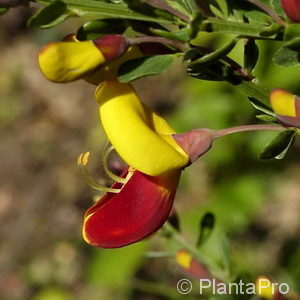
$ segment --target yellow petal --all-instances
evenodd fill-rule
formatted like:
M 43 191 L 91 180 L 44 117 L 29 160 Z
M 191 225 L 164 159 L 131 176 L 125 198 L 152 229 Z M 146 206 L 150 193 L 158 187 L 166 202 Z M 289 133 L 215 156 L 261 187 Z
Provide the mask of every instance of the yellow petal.
M 105 62 L 105 58 L 100 51 L 94 44 L 92 41 L 77 42 L 67 41 L 57 42 L 48 44 L 41 49 L 38 60 L 41 70 L 47 79 L 56 82 L 69 82 L 82 77 L 96 68 Z
M 164 119 L 160 117 L 147 107 L 141 103 L 133 88 L 128 84 L 123 84 L 116 81 L 108 81 L 99 85 L 96 91 L 96 99 L 100 105 L 100 115 L 103 127 L 110 141 L 124 161 L 134 168 L 148 175 L 155 176 L 159 175 L 169 170 L 181 168 L 188 164 L 189 159 L 187 155 L 175 141 L 171 135 L 175 132 Z
M 185 269 L 189 269 L 191 267 L 191 263 L 193 258 L 192 258 L 191 254 L 184 250 L 179 250 L 176 254 L 176 261 L 179 265 Z
M 103 81 L 115 79 L 117 76 L 118 69 L 120 65 L 129 60 L 144 56 L 137 46 L 134 46 L 129 48 L 128 49 L 119 59 L 109 62 L 99 68 L 91 74 L 90 74 L 83 79 L 87 81 L 88 82 L 97 85 Z
M 271 105 L 275 113 L 278 115 L 286 116 L 291 117 L 295 117 L 296 115 L 295 100 L 295 96 L 287 91 L 286 91 L 282 89 L 276 89 L 271 92 L 270 97 Z

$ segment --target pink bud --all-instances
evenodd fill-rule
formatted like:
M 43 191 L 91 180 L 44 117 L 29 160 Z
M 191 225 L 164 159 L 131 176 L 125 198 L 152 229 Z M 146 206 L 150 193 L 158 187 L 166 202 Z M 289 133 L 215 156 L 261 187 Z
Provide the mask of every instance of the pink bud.
M 286 14 L 289 18 L 291 20 L 295 22 L 296 23 L 300 23 L 300 1 L 298 0 L 281 0 L 281 4 Z

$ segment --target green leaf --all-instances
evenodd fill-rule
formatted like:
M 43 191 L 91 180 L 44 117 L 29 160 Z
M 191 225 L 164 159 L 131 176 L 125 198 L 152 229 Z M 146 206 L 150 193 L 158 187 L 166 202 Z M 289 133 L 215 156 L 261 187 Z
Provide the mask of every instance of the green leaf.
M 229 53 L 231 52 L 231 51 L 236 45 L 238 41 L 238 39 L 234 38 L 228 43 L 222 47 L 212 52 L 201 57 L 190 63 L 190 65 L 203 64 L 209 63 L 217 60 L 225 56 Z
M 169 67 L 176 57 L 176 55 L 171 54 L 169 55 L 162 55 L 150 56 L 134 59 L 126 62 L 120 66 L 118 73 L 118 78 L 120 82 L 129 82 L 137 79 L 143 77 L 153 75 L 157 75 L 162 73 Z
M 260 111 L 274 118 L 276 118 L 276 117 L 275 113 L 270 110 L 269 106 L 265 105 L 262 101 L 258 101 L 258 100 L 252 97 L 248 97 L 249 100 L 254 107 L 255 108 Z
M 300 50 L 300 37 L 296 37 L 298 38 L 295 38 L 289 41 L 284 44 L 284 47 L 289 49 L 295 51 L 299 52 Z
M 259 49 L 254 39 L 249 39 L 246 43 L 244 49 L 244 68 L 246 69 L 249 74 L 251 74 L 256 65 L 258 61 L 259 55 Z
M 65 3 L 59 0 L 57 0 L 52 2 L 48 5 L 41 9 L 27 21 L 28 26 L 32 27 L 49 28 L 57 25 L 61 23 L 67 18 L 70 16 L 67 11 L 67 7 Z
M 124 21 L 119 19 L 116 23 L 116 19 L 104 19 L 100 20 L 94 20 L 86 23 L 79 28 L 77 32 L 77 39 L 82 40 L 92 40 L 97 38 L 103 35 L 110 34 L 122 34 L 126 29 L 126 25 Z
M 274 122 L 276 121 L 276 117 L 266 114 L 259 114 L 261 115 L 256 115 L 256 118 L 262 121 L 267 122 L 269 123 Z
M 199 236 L 197 243 L 197 247 L 198 247 L 204 243 L 210 236 L 214 228 L 215 224 L 215 217 L 213 213 L 207 212 L 202 218 L 199 225 L 200 225 L 200 229 Z
M 138 20 L 154 22 L 167 24 L 176 23 L 176 20 L 171 20 L 167 18 L 156 16 L 148 16 L 138 12 L 132 11 L 124 2 L 118 3 L 107 3 L 106 1 L 92 0 L 64 0 L 64 2 L 72 13 L 82 15 L 94 19 L 106 17 L 109 18 L 120 18 Z M 44 4 L 48 4 L 52 2 L 51 0 L 37 0 L 36 2 Z
M 300 37 L 300 24 L 291 24 L 287 26 L 284 33 L 284 41 L 289 41 L 295 38 L 296 38 Z
M 269 26 L 263 31 L 259 34 L 263 37 L 269 37 L 273 35 L 277 34 L 283 30 L 284 28 L 284 26 L 280 24 L 274 23 L 276 24 L 273 24 Z
M 128 8 L 132 10 L 133 11 L 140 13 L 146 16 L 153 17 L 161 17 L 165 19 L 174 20 L 174 15 L 164 9 L 164 7 L 161 7 L 161 5 L 160 1 L 152 0 L 146 0 L 142 1 L 138 0 L 124 0 L 128 6 Z
M 245 36 L 254 37 L 260 37 L 261 32 L 264 32 L 269 27 L 265 26 L 252 24 L 236 22 L 232 21 L 221 20 L 213 18 L 209 18 L 200 24 L 200 31 L 215 32 L 228 33 Z
M 1 15 L 7 12 L 8 10 L 8 8 L 6 7 L 0 7 L 0 15 Z
M 177 0 L 178 3 L 185 9 L 187 13 L 192 14 L 196 11 L 197 7 L 196 2 L 195 4 L 195 0 Z
M 270 159 L 274 158 L 281 159 L 283 158 L 294 139 L 296 132 L 295 130 L 285 130 L 277 135 L 275 139 L 265 147 L 265 149 L 260 153 L 259 158 L 263 160 Z
M 216 0 L 216 1 L 222 12 L 225 19 L 228 18 L 228 8 L 227 1 L 225 0 Z
M 265 107 L 268 108 L 270 107 L 269 96 L 269 89 L 258 81 L 256 78 L 255 80 L 251 81 L 244 81 L 238 85 L 235 86 L 238 88 L 245 94 L 249 97 L 256 99 L 259 102 Z
M 212 5 L 209 5 L 210 10 L 215 16 L 220 18 L 223 19 L 224 17 L 223 12 L 219 9 L 216 7 Z
M 292 50 L 284 47 L 282 47 L 276 52 L 273 58 L 274 63 L 275 63 L 278 65 L 283 67 L 298 66 L 300 65 L 300 53 L 297 51 Z
M 274 8 L 274 10 L 276 13 L 277 14 L 280 16 L 284 16 L 285 15 L 283 11 L 283 9 L 281 5 L 281 1 L 279 0 L 273 0 L 271 1 Z

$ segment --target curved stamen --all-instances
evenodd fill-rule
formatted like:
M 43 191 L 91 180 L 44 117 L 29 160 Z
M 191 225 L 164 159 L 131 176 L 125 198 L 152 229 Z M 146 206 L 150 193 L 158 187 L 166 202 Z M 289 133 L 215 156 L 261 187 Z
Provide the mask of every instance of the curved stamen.
M 121 189 L 115 189 L 102 186 L 95 182 L 93 178 L 90 175 L 86 167 L 89 158 L 90 152 L 84 152 L 86 153 L 81 153 L 79 157 L 78 158 L 78 164 L 85 179 L 88 184 L 93 188 L 99 191 L 106 192 L 115 193 L 119 193 Z
M 108 176 L 113 180 L 120 183 L 126 183 L 128 180 L 125 178 L 121 178 L 123 177 L 118 176 L 111 171 L 110 170 L 108 167 L 107 162 L 109 154 L 114 150 L 114 146 L 112 145 L 108 147 L 108 143 L 107 143 L 104 149 L 104 151 L 102 155 L 102 164 L 105 171 Z

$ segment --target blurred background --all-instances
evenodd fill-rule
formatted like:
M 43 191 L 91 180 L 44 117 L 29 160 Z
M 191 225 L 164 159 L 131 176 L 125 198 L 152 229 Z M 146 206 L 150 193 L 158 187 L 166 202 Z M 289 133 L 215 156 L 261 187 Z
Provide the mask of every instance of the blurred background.
M 0 155 L 1 159 L 0 180 L 0 299 L 7 300 L 77 300 L 183 299 L 176 291 L 176 284 L 179 279 L 186 277 L 177 266 L 172 256 L 181 247 L 166 238 L 159 232 L 147 240 L 122 249 L 104 250 L 90 247 L 81 239 L 81 228 L 84 212 L 98 195 L 86 184 L 75 163 L 80 152 L 92 151 L 90 170 L 101 183 L 107 183 L 100 162 L 100 154 L 105 143 L 105 139 L 98 117 L 97 105 L 93 98 L 95 87 L 81 81 L 62 85 L 49 82 L 40 73 L 37 63 L 37 54 L 41 46 L 48 42 L 58 40 L 67 34 L 76 31 L 80 24 L 78 20 L 69 20 L 56 28 L 47 30 L 26 29 L 26 21 L 31 13 L 28 8 L 11 9 L 6 15 L 0 17 Z M 277 134 L 258 132 L 232 135 L 218 140 L 211 151 L 183 172 L 175 203 L 180 220 L 183 235 L 193 244 L 198 238 L 199 220 L 207 211 L 216 215 L 216 228 L 202 250 L 217 262 L 224 258 L 229 261 L 231 273 L 252 283 L 258 275 L 266 275 L 276 282 L 287 282 L 294 292 L 300 292 L 300 158 L 299 153 L 300 145 L 297 141 L 283 160 L 260 161 L 257 156 L 263 148 Z M 215 129 L 260 122 L 254 117 L 257 113 L 245 96 L 226 83 L 202 81 L 188 78 L 178 62 L 165 75 L 137 81 L 135 85 L 144 102 L 164 115 L 179 133 L 199 126 Z M 278 68 L 270 60 L 271 54 L 280 46 L 275 43 L 267 44 L 260 42 L 260 57 L 255 73 L 269 88 L 282 87 L 300 95 L 300 68 Z M 200 34 L 198 43 L 212 48 L 223 44 L 229 37 L 224 35 Z M 148 251 L 168 252 L 168 258 L 147 258 Z M 241 63 L 242 43 L 229 55 Z

